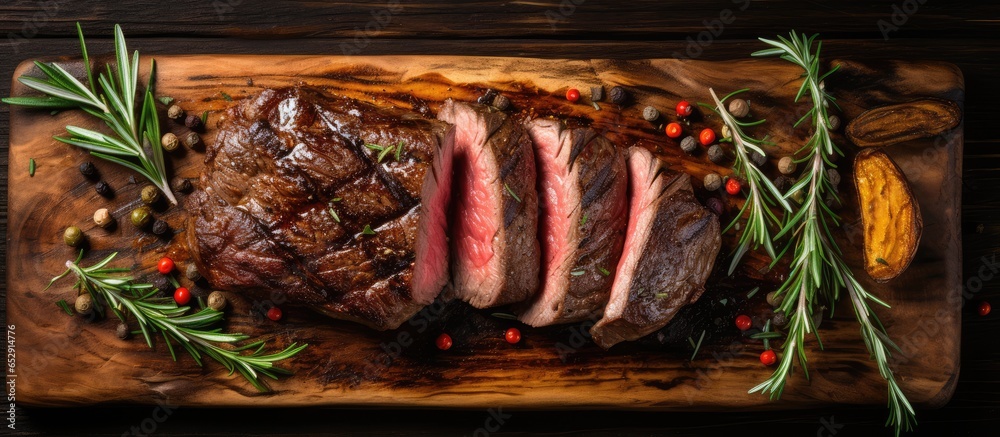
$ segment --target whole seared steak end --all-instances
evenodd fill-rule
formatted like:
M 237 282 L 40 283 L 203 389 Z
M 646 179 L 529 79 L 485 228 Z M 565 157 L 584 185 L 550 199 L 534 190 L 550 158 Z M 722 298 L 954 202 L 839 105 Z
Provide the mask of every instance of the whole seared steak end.
M 298 87 L 264 91 L 226 111 L 216 142 L 208 147 L 198 190 L 191 196 L 189 244 L 199 271 L 215 288 L 249 294 L 253 298 L 310 306 L 332 317 L 356 321 L 378 329 L 394 329 L 436 298 L 448 281 L 449 252 L 446 234 L 454 129 L 446 123 L 399 110 L 382 108 L 352 99 L 333 96 L 314 89 Z

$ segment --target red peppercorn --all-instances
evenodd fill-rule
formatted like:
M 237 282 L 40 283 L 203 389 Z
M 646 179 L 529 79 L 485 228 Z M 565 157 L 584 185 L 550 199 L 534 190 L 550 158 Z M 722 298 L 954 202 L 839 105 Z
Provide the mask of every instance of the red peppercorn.
M 752 327 L 752 320 L 749 316 L 740 314 L 736 317 L 735 321 L 736 327 L 742 331 L 746 331 Z
M 159 260 L 157 267 L 159 273 L 165 275 L 170 274 L 173 270 L 175 265 L 171 258 L 164 257 Z
M 508 343 L 513 344 L 517 344 L 521 339 L 521 335 L 520 331 L 516 328 L 509 328 L 505 333 L 505 339 Z
M 174 292 L 174 299 L 176 303 L 180 306 L 186 305 L 190 302 L 191 298 L 191 294 L 187 288 L 183 287 L 178 287 Z
M 573 88 L 570 88 L 566 93 L 566 99 L 571 102 L 575 102 L 574 103 L 578 101 L 580 97 L 580 93 L 577 89 Z
M 699 139 L 700 143 L 704 146 L 708 146 L 714 143 L 716 139 L 716 135 L 714 131 L 710 128 L 706 128 L 701 131 L 699 135 Z
M 737 179 L 731 177 L 727 181 L 725 186 L 727 193 L 734 196 L 740 193 L 742 187 L 740 183 Z
M 443 351 L 451 348 L 453 344 L 452 338 L 446 333 L 441 333 L 436 340 L 436 344 L 437 348 Z
M 281 308 L 275 306 L 268 309 L 266 315 L 269 319 L 273 321 L 280 321 L 283 315 Z
M 682 128 L 680 124 L 676 122 L 672 122 L 667 125 L 665 129 L 666 135 L 671 138 L 679 138 L 682 133 Z
M 987 316 L 991 311 L 991 305 L 988 301 L 983 301 L 979 304 L 978 308 L 978 312 L 980 316 Z
M 685 117 L 690 116 L 693 112 L 693 108 L 689 102 L 685 100 L 681 100 L 683 101 L 678 102 L 676 106 L 676 112 L 679 117 Z
M 776 353 L 772 350 L 766 350 L 760 354 L 760 360 L 765 366 L 770 366 L 776 363 L 777 359 Z

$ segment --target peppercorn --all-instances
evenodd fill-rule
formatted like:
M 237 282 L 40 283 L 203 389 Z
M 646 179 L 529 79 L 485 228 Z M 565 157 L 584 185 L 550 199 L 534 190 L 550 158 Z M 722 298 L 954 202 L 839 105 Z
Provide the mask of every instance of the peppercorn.
M 783 312 L 779 311 L 775 312 L 771 320 L 772 324 L 776 326 L 784 326 L 787 322 L 787 318 Z
M 724 205 L 721 200 L 715 197 L 711 197 L 706 201 L 706 205 L 710 211 L 714 214 L 718 216 L 722 216 L 724 212 Z
M 163 293 L 167 294 L 171 294 L 175 291 L 175 287 L 166 276 L 162 275 L 156 275 L 150 278 L 150 283 L 158 290 Z
M 176 181 L 173 186 L 174 190 L 178 192 L 186 193 L 192 191 L 192 185 L 189 179 L 181 178 Z
M 169 230 L 169 225 L 165 221 L 157 219 L 158 220 L 154 220 L 151 230 L 153 234 L 158 235 L 162 235 L 166 234 Z
M 753 151 L 750 156 L 750 160 L 758 167 L 764 166 L 767 162 L 766 155 L 758 151 Z
M 505 96 L 499 93 L 493 100 L 492 105 L 496 108 L 502 111 L 507 109 L 510 105 L 510 100 Z
M 189 280 L 194 281 L 198 281 L 201 277 L 196 265 L 193 263 L 188 263 L 185 269 L 185 275 Z
M 126 323 L 119 323 L 116 328 L 116 334 L 118 338 L 123 340 L 127 339 L 130 335 L 130 331 Z
M 71 247 L 77 247 L 81 245 L 84 240 L 84 236 L 82 232 L 78 227 L 74 226 L 70 226 L 65 229 L 63 237 L 65 244 Z
M 713 163 L 720 164 L 724 163 L 728 158 L 726 153 L 724 149 L 718 144 L 713 144 L 708 150 L 708 157 Z
M 684 152 L 688 153 L 692 153 L 697 150 L 698 142 L 693 136 L 686 136 L 681 142 L 681 148 Z
M 804 201 L 805 193 L 804 194 L 804 189 L 799 189 L 792 193 L 790 197 L 792 200 L 800 204 Z
M 839 129 L 841 123 L 839 117 L 835 115 L 831 115 L 828 117 L 829 121 L 829 128 L 831 131 L 835 131 Z
M 114 224 L 114 218 L 110 214 L 107 208 L 101 208 L 96 210 L 93 216 L 93 219 L 96 225 L 106 229 L 110 227 Z
M 780 173 L 785 174 L 790 174 L 796 171 L 797 167 L 796 163 L 791 156 L 785 156 L 780 159 L 778 163 L 778 168 Z
M 170 132 L 168 132 L 161 137 L 161 145 L 163 149 L 169 152 L 175 151 L 179 146 L 180 142 L 176 135 Z
M 725 187 L 726 192 L 730 195 L 734 196 L 740 193 L 742 189 L 742 184 L 740 180 L 736 178 L 731 177 L 726 180 Z
M 710 173 L 705 176 L 703 181 L 704 187 L 707 191 L 714 191 L 719 189 L 722 185 L 722 179 L 720 175 L 716 173 Z
M 825 205 L 830 209 L 836 211 L 840 209 L 843 203 L 835 193 L 829 192 L 825 195 L 824 201 Z
M 598 102 L 603 100 L 604 98 L 605 91 L 603 86 L 598 86 L 596 87 L 591 87 L 591 100 L 594 102 Z
M 225 296 L 222 292 L 218 291 L 214 291 L 209 294 L 207 301 L 207 305 L 212 309 L 216 311 L 222 311 L 227 305 L 227 300 Z
M 203 123 L 202 118 L 196 115 L 192 114 L 186 117 L 184 122 L 185 126 L 190 129 L 197 130 L 203 128 Z
M 658 110 L 652 106 L 647 106 L 643 109 L 642 116 L 646 121 L 652 122 L 657 120 L 661 116 Z
M 182 142 L 186 147 L 194 149 L 201 141 L 200 136 L 195 132 L 189 132 L 182 137 Z
M 783 175 L 779 175 L 771 182 L 780 192 L 784 192 L 791 186 L 792 182 L 791 178 Z
M 131 223 L 137 228 L 143 229 L 150 225 L 154 218 L 152 210 L 146 206 L 140 206 L 132 211 L 130 215 Z
M 615 104 L 622 105 L 626 104 L 629 99 L 628 92 L 623 87 L 619 86 L 615 86 L 610 90 L 609 97 L 610 101 Z
M 746 117 L 749 113 L 749 105 L 747 101 L 743 99 L 736 98 L 731 101 L 728 106 L 728 109 L 731 115 L 735 117 Z
M 783 300 L 784 296 L 779 294 L 778 296 L 777 291 L 773 291 L 766 294 L 766 299 L 767 303 L 773 307 L 779 306 Z
M 82 175 L 89 179 L 93 179 L 98 176 L 96 167 L 92 162 L 88 161 L 79 164 L 79 170 Z
M 152 205 L 159 201 L 161 197 L 159 189 L 152 185 L 145 185 L 141 191 L 141 199 L 144 204 Z
M 113 190 L 107 182 L 103 181 L 99 181 L 95 186 L 95 190 L 100 196 L 108 198 L 112 197 L 114 193 Z
M 78 314 L 84 315 L 90 312 L 93 308 L 93 301 L 92 297 L 89 292 L 82 294 L 78 295 L 75 301 L 74 305 L 75 309 Z
M 723 139 L 730 138 L 731 135 L 731 131 L 728 125 L 724 125 L 721 129 L 721 134 Z
M 179 106 L 175 104 L 170 106 L 167 111 L 168 118 L 178 121 L 180 121 L 182 117 L 184 117 L 185 113 L 183 109 Z
M 826 170 L 827 179 L 833 187 L 838 187 L 841 181 L 841 177 L 840 172 L 835 169 L 831 168 Z
M 777 359 L 776 353 L 772 350 L 768 349 L 761 353 L 759 358 L 762 364 L 766 366 L 770 366 L 776 363 Z

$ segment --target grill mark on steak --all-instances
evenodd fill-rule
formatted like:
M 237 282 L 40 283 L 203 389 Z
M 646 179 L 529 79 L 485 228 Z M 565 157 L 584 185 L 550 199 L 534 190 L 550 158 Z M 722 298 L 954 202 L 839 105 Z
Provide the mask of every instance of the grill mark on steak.
M 431 222 L 444 219 L 447 206 L 453 131 L 447 124 L 349 99 L 333 97 L 308 88 L 268 89 L 228 110 L 215 143 L 209 146 L 198 192 L 192 195 L 193 208 L 190 242 L 196 265 L 214 287 L 247 293 L 258 298 L 286 292 L 289 304 L 308 304 L 329 316 L 361 322 L 378 329 L 394 328 L 431 302 L 447 281 L 447 255 L 443 223 Z M 365 142 L 386 145 L 404 143 L 399 162 L 393 153 L 378 164 L 376 152 L 364 146 Z M 365 225 L 371 225 L 376 235 L 361 235 Z M 329 213 L 330 206 L 337 210 L 339 222 Z M 414 272 L 420 269 L 418 284 Z

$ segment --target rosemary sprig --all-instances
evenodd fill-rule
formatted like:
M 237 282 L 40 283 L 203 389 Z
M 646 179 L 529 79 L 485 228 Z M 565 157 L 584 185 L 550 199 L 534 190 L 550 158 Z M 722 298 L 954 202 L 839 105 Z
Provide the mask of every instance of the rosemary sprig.
M 836 167 L 831 160 L 834 154 L 843 154 L 831 138 L 827 108 L 837 103 L 824 89 L 823 80 L 836 71 L 836 67 L 820 75 L 820 60 L 821 42 L 814 44 L 816 36 L 808 37 L 792 31 L 789 39 L 779 36 L 777 41 L 760 38 L 772 48 L 755 52 L 753 56 L 778 56 L 801 67 L 804 71 L 802 84 L 796 96 L 796 102 L 808 93 L 813 106 L 795 125 L 808 119 L 812 123 L 813 133 L 799 152 L 805 155 L 798 161 L 807 163 L 801 178 L 785 195 L 786 200 L 798 191 L 804 191 L 803 201 L 793 213 L 785 216 L 785 222 L 776 239 L 790 233 L 794 251 L 789 277 L 776 293 L 785 296 L 778 310 L 784 311 L 789 321 L 787 339 L 784 343 L 780 364 L 770 378 L 749 391 L 769 393 L 773 399 L 780 396 L 796 359 L 808 378 L 807 360 L 804 348 L 805 335 L 816 332 L 812 316 L 821 300 L 833 304 L 839 299 L 841 290 L 847 290 L 866 345 L 888 387 L 888 403 L 890 411 L 886 426 L 894 426 L 897 437 L 903 429 L 912 430 L 915 412 L 899 386 L 889 365 L 892 349 L 899 350 L 888 337 L 882 324 L 869 306 L 870 301 L 889 308 L 887 304 L 865 290 L 841 257 L 841 252 L 830 231 L 840 224 L 839 218 L 824 202 L 824 195 L 836 192 L 827 177 L 827 169 Z
M 772 205 L 780 205 L 785 211 L 791 211 L 791 207 L 780 192 L 752 161 L 750 155 L 755 152 L 764 155 L 763 146 L 769 144 L 766 138 L 758 140 L 744 133 L 743 128 L 760 125 L 766 121 L 762 119 L 754 122 L 741 122 L 730 114 L 724 104 L 729 98 L 745 91 L 744 89 L 733 92 L 719 99 L 714 90 L 709 88 L 715 106 L 701 104 L 719 115 L 723 122 L 730 130 L 735 157 L 733 169 L 736 175 L 746 180 L 749 193 L 739 213 L 723 232 L 727 231 L 738 223 L 746 213 L 747 221 L 727 273 L 732 274 L 744 255 L 750 250 L 763 246 L 772 260 L 777 258 L 772 242 L 770 225 L 777 225 L 781 222 L 771 209 Z
M 115 50 L 116 66 L 106 65 L 106 72 L 101 72 L 95 83 L 81 27 L 76 23 L 87 81 L 85 85 L 55 62 L 46 64 L 36 61 L 35 65 L 45 74 L 45 78 L 22 76 L 17 80 L 32 89 L 45 93 L 47 97 L 9 97 L 1 99 L 6 104 L 45 108 L 78 108 L 103 121 L 112 131 L 111 135 L 75 126 L 66 126 L 69 137 L 54 137 L 59 141 L 85 149 L 95 156 L 124 166 L 144 176 L 161 190 L 172 204 L 177 203 L 168 182 L 160 140 L 159 122 L 152 91 L 155 67 L 155 61 L 151 61 L 151 70 L 144 94 L 140 96 L 137 89 L 139 54 L 136 50 L 130 59 L 120 26 L 115 25 Z M 136 111 L 136 101 L 141 101 L 141 107 Z
M 279 375 L 290 375 L 292 371 L 276 366 L 277 362 L 291 358 L 308 346 L 294 343 L 279 352 L 264 354 L 265 341 L 257 340 L 238 346 L 234 345 L 250 337 L 239 333 L 224 333 L 212 326 L 223 320 L 223 313 L 206 307 L 190 315 L 188 306 L 178 306 L 173 299 L 153 297 L 157 291 L 151 284 L 135 283 L 131 276 L 123 275 L 130 269 L 106 267 L 118 253 L 113 253 L 92 266 L 84 267 L 80 265 L 81 255 L 74 261 L 66 261 L 67 270 L 50 281 L 49 286 L 71 273 L 77 277 L 74 287 L 91 295 L 97 313 L 103 315 L 108 308 L 124 323 L 129 315 L 136 320 L 149 347 L 153 349 L 153 335 L 161 334 L 173 360 L 177 360 L 173 343 L 180 344 L 201 367 L 203 355 L 219 362 L 229 370 L 231 375 L 237 371 L 260 391 L 265 392 L 269 390 L 261 376 L 277 379 Z

